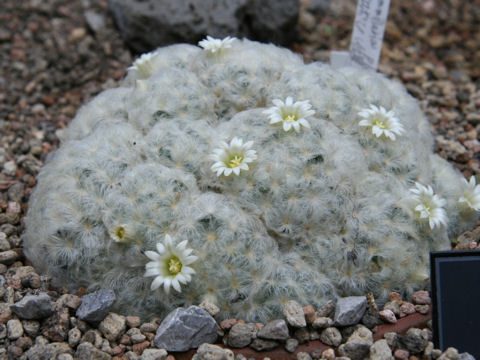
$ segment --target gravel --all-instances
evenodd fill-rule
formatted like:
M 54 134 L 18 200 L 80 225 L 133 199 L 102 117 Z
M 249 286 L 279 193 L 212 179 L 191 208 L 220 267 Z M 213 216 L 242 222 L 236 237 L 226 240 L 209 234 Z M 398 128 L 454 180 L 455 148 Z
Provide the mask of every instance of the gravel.
M 105 313 L 91 325 L 75 315 L 86 289 L 53 288 L 50 278 L 33 269 L 23 255 L 21 237 L 30 194 L 36 183 L 35 176 L 59 143 L 58 136 L 80 106 L 103 90 L 116 86 L 137 54 L 132 54 L 122 41 L 109 12 L 106 0 L 5 0 L 0 3 L 0 150 L 0 360 L 9 358 L 30 359 L 53 358 L 66 359 L 134 359 L 144 355 L 145 359 L 166 358 L 167 352 L 155 347 L 154 337 L 160 322 L 155 319 L 142 323 L 139 317 Z M 480 173 L 480 143 L 477 136 L 480 131 L 480 68 L 479 31 L 473 31 L 480 21 L 480 6 L 478 2 L 416 1 L 391 2 L 379 71 L 402 82 L 419 103 L 429 120 L 436 140 L 435 151 L 461 171 L 467 177 Z M 327 1 L 301 0 L 302 8 L 298 28 L 300 38 L 291 48 L 301 53 L 307 61 L 328 60 L 328 49 L 347 50 L 355 11 L 354 1 L 338 0 L 329 5 Z M 453 349 L 443 352 L 432 347 L 430 330 L 415 329 L 405 335 L 385 334 L 385 341 L 396 358 L 408 357 L 412 353 L 418 358 L 472 358 Z M 258 333 L 259 338 L 278 340 L 292 352 L 299 341 L 292 339 L 294 332 L 301 331 L 306 336 L 317 337 L 310 325 L 322 317 L 332 320 L 336 304 L 330 303 L 319 309 L 304 309 L 308 327 L 289 328 L 283 318 L 267 324 Z M 50 316 L 48 311 L 39 320 L 20 319 L 9 307 L 31 296 L 38 297 L 45 293 L 53 304 L 55 313 Z M 480 239 L 480 224 L 458 238 L 457 249 L 477 249 Z M 383 318 L 389 323 L 412 310 L 394 295 L 391 300 L 393 312 Z M 412 298 L 413 310 L 424 314 L 429 311 L 430 298 L 427 292 L 419 292 Z M 228 319 L 221 322 L 221 329 L 225 334 L 242 319 Z M 370 352 L 390 354 L 384 343 L 376 345 L 378 341 L 370 347 Z M 328 327 L 330 341 L 337 344 L 341 334 L 337 328 Z M 325 337 L 323 326 L 332 324 L 324 319 L 317 321 L 318 332 Z M 300 322 L 290 319 L 290 324 L 304 325 L 297 308 L 294 313 Z M 107 315 L 109 320 L 103 323 L 103 333 L 97 326 Z M 205 306 L 212 316 L 216 310 Z

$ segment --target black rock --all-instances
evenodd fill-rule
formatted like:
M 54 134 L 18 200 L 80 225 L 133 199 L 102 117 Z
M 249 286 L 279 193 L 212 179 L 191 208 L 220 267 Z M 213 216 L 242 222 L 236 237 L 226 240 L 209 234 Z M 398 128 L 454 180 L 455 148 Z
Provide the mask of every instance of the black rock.
M 51 316 L 54 312 L 54 307 L 52 302 L 49 296 L 45 293 L 42 293 L 38 295 L 28 295 L 23 298 L 18 302 L 14 304 L 10 307 L 13 313 L 22 319 L 32 320 L 45 318 Z
M 115 293 L 111 290 L 101 290 L 96 292 L 85 295 L 82 298 L 82 302 L 76 312 L 76 316 L 85 321 L 92 323 L 98 323 L 102 321 L 106 316 L 109 312 L 113 305 L 116 299 Z
M 295 38 L 295 29 L 299 12 L 299 0 L 144 0 L 109 0 L 109 5 L 122 36 L 129 46 L 137 52 L 148 52 L 160 46 L 181 42 L 197 43 L 208 35 L 219 38 L 223 38 L 227 36 L 244 37 L 265 42 L 272 42 L 283 45 L 291 43 Z

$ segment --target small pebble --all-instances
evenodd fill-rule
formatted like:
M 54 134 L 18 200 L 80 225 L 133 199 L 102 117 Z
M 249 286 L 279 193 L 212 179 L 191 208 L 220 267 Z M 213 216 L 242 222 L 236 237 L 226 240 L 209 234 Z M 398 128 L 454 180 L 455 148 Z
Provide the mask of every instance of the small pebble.
M 21 320 L 12 319 L 7 322 L 7 336 L 9 340 L 15 340 L 21 337 L 24 333 L 23 327 L 21 322 L 19 321 Z
M 298 340 L 293 338 L 288 338 L 285 344 L 285 350 L 291 353 L 295 352 L 299 344 L 299 342 Z
M 387 323 L 394 324 L 397 322 L 397 319 L 395 315 L 392 311 L 388 309 L 384 309 L 379 312 L 380 319 Z
M 402 360 L 408 360 L 409 358 L 409 352 L 406 350 L 401 349 L 397 349 L 396 351 L 395 349 L 393 356 L 394 354 L 395 359 Z
M 421 290 L 414 293 L 413 292 L 412 298 L 413 302 L 418 305 L 427 305 L 431 304 L 431 299 L 429 295 L 428 291 Z

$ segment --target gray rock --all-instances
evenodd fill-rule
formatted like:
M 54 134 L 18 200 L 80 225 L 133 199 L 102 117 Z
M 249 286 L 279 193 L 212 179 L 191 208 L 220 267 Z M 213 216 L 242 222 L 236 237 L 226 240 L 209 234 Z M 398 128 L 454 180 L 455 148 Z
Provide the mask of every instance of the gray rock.
M 192 360 L 234 360 L 234 355 L 232 351 L 227 349 L 224 349 L 218 346 L 210 344 L 204 343 L 198 348 L 197 353 L 193 356 Z
M 255 324 L 249 323 L 251 324 L 246 324 L 238 323 L 233 326 L 230 330 L 227 340 L 228 346 L 236 348 L 241 348 L 249 345 L 256 336 L 258 330 Z
M 38 321 L 34 320 L 23 320 L 22 323 L 23 327 L 25 332 L 28 336 L 33 337 L 37 336 L 39 333 L 40 328 L 40 324 Z
M 272 350 L 277 347 L 279 346 L 278 342 L 270 340 L 258 339 L 258 338 L 253 340 L 253 341 L 250 345 L 250 347 L 257 351 L 267 351 Z
M 460 354 L 459 353 L 458 360 L 475 360 L 475 357 L 470 354 L 471 353 L 465 352 Z
M 387 342 L 390 348 L 397 348 L 398 346 L 398 334 L 394 332 L 388 332 L 384 334 L 384 338 Z
M 7 335 L 7 327 L 3 324 L 0 323 L 0 340 L 5 339 Z
M 320 307 L 320 309 L 318 309 L 316 313 L 316 317 L 328 317 L 332 318 L 334 315 L 335 308 L 336 306 L 334 301 L 330 300 L 329 301 Z
M 18 182 L 10 186 L 10 187 L 7 192 L 8 198 L 11 201 L 17 202 L 21 202 L 22 199 L 24 194 L 24 189 L 25 187 L 23 183 L 19 182 Z
M 129 351 L 125 353 L 125 357 L 129 360 L 140 360 L 139 356 L 138 355 L 138 354 L 132 351 Z
M 108 354 L 94 347 L 91 343 L 87 342 L 84 342 L 86 343 L 83 343 L 78 346 L 74 356 L 76 360 L 110 360 L 111 358 L 112 357 Z
M 81 331 L 76 327 L 71 329 L 70 329 L 68 333 L 68 344 L 73 348 L 77 346 L 81 339 L 82 335 Z
M 142 333 L 151 333 L 156 332 L 157 328 L 159 327 L 152 323 L 143 323 L 139 328 Z
M 337 328 L 333 327 L 329 327 L 322 331 L 320 335 L 320 339 L 323 343 L 327 345 L 336 347 L 340 344 L 342 340 L 342 336 L 340 332 Z
M 283 309 L 283 313 L 286 318 L 289 325 L 295 327 L 306 327 L 306 321 L 303 309 L 296 301 L 290 300 L 284 305 Z
M 285 350 L 291 353 L 295 352 L 299 344 L 299 342 L 297 339 L 291 338 L 289 339 L 287 339 L 285 346 Z
M 60 342 L 54 342 L 47 344 L 37 344 L 29 349 L 25 354 L 28 360 L 38 360 L 57 359 L 59 355 L 67 353 L 73 355 L 73 350 L 66 343 Z
M 397 317 L 400 315 L 400 305 L 397 301 L 393 300 L 386 303 L 385 303 L 383 311 L 384 310 L 389 310 L 393 312 Z
M 348 357 L 353 360 L 361 360 L 367 357 L 370 351 L 370 348 L 373 344 L 373 339 L 372 332 L 366 327 L 362 325 L 358 325 L 350 336 L 345 344 L 341 344 L 338 350 L 340 355 Z
M 338 299 L 336 305 L 334 321 L 335 325 L 340 326 L 347 326 L 355 324 L 359 322 L 362 318 L 366 310 L 367 300 L 366 296 L 352 296 Z
M 207 35 L 222 38 L 228 36 L 244 37 L 265 42 L 271 42 L 286 45 L 296 38 L 295 27 L 298 19 L 299 7 L 298 0 L 201 0 L 109 0 L 109 5 L 122 36 L 131 48 L 139 52 L 150 51 L 160 46 L 181 42 L 196 43 Z
M 87 23 L 90 29 L 94 31 L 96 33 L 103 29 L 105 25 L 106 21 L 104 16 L 101 14 L 91 10 L 88 10 L 84 12 L 84 16 Z
M 282 318 L 277 320 L 273 320 L 268 323 L 257 333 L 257 337 L 269 340 L 274 340 L 285 341 L 289 338 L 289 334 L 288 329 L 286 322 Z
M 316 317 L 312 325 L 313 328 L 317 329 L 321 329 L 329 327 L 333 325 L 333 321 L 331 318 L 327 317 Z
M 208 301 L 204 301 L 198 305 L 198 306 L 208 312 L 211 316 L 215 317 L 220 311 L 220 309 L 215 304 Z
M 49 296 L 45 293 L 42 293 L 38 295 L 28 295 L 21 299 L 21 300 L 10 307 L 13 313 L 17 315 L 21 319 L 33 320 L 45 318 L 52 315 L 54 313 L 54 309 L 53 304 Z
M 410 328 L 405 335 L 398 335 L 398 346 L 402 349 L 408 350 L 412 354 L 418 354 L 424 351 L 428 343 L 429 339 L 428 334 L 424 331 L 417 328 Z
M 12 319 L 7 322 L 7 336 L 9 340 L 15 340 L 19 338 L 23 335 L 24 331 L 22 325 L 20 321 L 16 319 Z
M 164 349 L 146 349 L 142 352 L 141 359 L 142 360 L 163 360 L 167 358 L 168 354 L 166 350 Z
M 82 302 L 76 312 L 76 316 L 85 321 L 92 323 L 98 323 L 104 319 L 109 312 L 114 303 L 116 299 L 114 292 L 111 290 L 101 290 L 96 292 L 85 295 L 82 298 Z
M 368 305 L 366 311 L 361 320 L 361 323 L 365 325 L 367 327 L 371 329 L 380 324 L 381 323 L 378 309 Z
M 311 356 L 308 353 L 304 352 L 299 352 L 298 354 L 297 352 L 297 356 L 296 359 L 299 360 L 312 360 Z
M 75 295 L 71 294 L 63 294 L 55 303 L 55 309 L 59 309 L 65 306 L 73 310 L 77 310 L 79 306 L 80 306 L 82 302 L 81 298 Z
M 6 251 L 0 252 L 0 264 L 10 265 L 18 259 L 18 255 L 16 251 L 12 250 L 8 250 Z
M 7 239 L 6 233 L 0 232 L 0 252 L 6 251 L 11 249 L 11 246 Z M 0 284 L 3 285 L 3 284 L 4 283 Z
M 106 339 L 112 342 L 117 340 L 119 336 L 125 332 L 126 328 L 126 322 L 125 317 L 114 313 L 109 313 L 105 318 L 100 324 L 98 329 L 100 330 Z
M 74 360 L 73 356 L 67 353 L 65 353 L 58 355 L 59 356 L 55 359 L 58 360 Z
M 306 327 L 304 328 L 299 328 L 294 331 L 293 337 L 297 339 L 301 344 L 308 342 L 310 339 L 310 335 L 309 331 Z
M 393 360 L 392 352 L 386 340 L 382 339 L 375 342 L 370 348 L 370 360 Z
M 155 336 L 154 343 L 156 347 L 165 349 L 168 351 L 186 351 L 192 348 L 196 348 L 203 343 L 213 343 L 217 338 L 217 325 L 213 317 L 204 310 L 196 306 L 191 306 L 186 309 L 182 308 L 178 308 L 171 312 L 162 322 L 158 328 Z

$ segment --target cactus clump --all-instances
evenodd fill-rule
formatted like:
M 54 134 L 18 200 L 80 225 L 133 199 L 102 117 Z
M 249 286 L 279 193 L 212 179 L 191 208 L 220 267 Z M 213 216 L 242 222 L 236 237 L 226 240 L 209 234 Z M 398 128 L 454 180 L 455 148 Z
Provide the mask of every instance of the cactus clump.
M 57 284 L 73 287 L 86 286 L 87 290 L 112 289 L 117 295 L 117 312 L 159 317 L 176 307 L 210 300 L 221 308 L 220 318 L 241 317 L 249 321 L 264 321 L 280 314 L 283 302 L 293 299 L 304 304 L 320 305 L 336 296 L 361 295 L 372 291 L 378 299 L 386 299 L 392 289 L 407 294 L 426 286 L 429 251 L 449 248 L 450 238 L 473 225 L 478 217 L 480 191 L 474 180 L 466 182 L 460 173 L 433 152 L 433 140 L 428 123 L 414 99 L 399 84 L 376 73 L 350 68 L 335 70 L 322 63 L 304 64 L 302 58 L 286 49 L 245 40 L 208 38 L 198 46 L 178 45 L 161 48 L 136 60 L 119 88 L 106 90 L 80 109 L 62 137 L 62 144 L 42 169 L 30 203 L 24 238 L 26 255 L 38 269 L 52 275 Z

